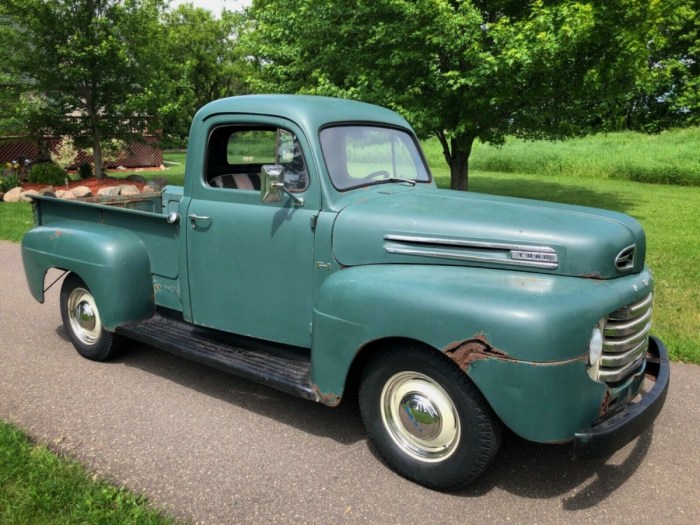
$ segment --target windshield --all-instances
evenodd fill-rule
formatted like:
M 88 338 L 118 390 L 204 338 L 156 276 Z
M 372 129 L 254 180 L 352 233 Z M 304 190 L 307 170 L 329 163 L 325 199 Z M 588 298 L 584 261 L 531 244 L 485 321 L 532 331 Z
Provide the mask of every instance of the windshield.
M 411 135 L 402 130 L 364 125 L 362 126 L 337 126 L 323 129 L 320 134 L 320 139 L 324 157 L 332 182 L 339 191 L 367 185 L 391 182 L 430 182 L 430 176 L 426 166 Z

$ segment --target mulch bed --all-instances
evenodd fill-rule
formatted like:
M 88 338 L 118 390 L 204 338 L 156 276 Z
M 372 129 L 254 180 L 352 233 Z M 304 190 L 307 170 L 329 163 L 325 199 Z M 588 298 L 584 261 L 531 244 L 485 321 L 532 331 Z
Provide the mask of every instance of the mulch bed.
M 134 182 L 121 178 L 117 178 L 107 177 L 102 179 L 98 179 L 93 177 L 93 178 L 82 180 L 69 180 L 67 185 L 63 184 L 59 186 L 54 186 L 54 190 L 69 190 L 79 186 L 87 186 L 95 196 L 100 188 L 124 185 L 134 185 L 141 191 L 145 185 L 144 183 Z M 26 190 L 34 190 L 38 191 L 49 186 L 46 184 L 39 184 L 26 182 L 21 185 Z

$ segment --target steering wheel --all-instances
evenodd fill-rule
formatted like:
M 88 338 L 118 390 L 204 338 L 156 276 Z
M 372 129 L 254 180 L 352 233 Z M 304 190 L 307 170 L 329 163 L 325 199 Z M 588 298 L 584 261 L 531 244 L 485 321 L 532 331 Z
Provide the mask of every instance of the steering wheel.
M 381 177 L 382 179 L 386 178 L 390 178 L 390 173 L 386 170 L 379 170 L 374 172 L 373 172 L 365 176 L 360 179 L 362 181 L 367 181 L 375 179 Z

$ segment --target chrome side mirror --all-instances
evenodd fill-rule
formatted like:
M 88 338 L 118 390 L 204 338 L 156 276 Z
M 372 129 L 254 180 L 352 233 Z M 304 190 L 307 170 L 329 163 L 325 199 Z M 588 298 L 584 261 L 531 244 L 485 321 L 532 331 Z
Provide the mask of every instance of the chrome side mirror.
M 304 200 L 290 192 L 284 185 L 284 168 L 280 165 L 262 165 L 260 176 L 261 184 L 261 200 L 265 203 L 269 203 L 280 202 L 282 197 L 282 193 L 286 193 L 293 201 L 295 206 L 300 207 L 304 205 Z
M 265 203 L 270 203 L 279 202 L 281 199 L 283 185 L 283 176 L 284 168 L 279 165 L 262 165 L 260 176 L 261 184 L 261 200 Z

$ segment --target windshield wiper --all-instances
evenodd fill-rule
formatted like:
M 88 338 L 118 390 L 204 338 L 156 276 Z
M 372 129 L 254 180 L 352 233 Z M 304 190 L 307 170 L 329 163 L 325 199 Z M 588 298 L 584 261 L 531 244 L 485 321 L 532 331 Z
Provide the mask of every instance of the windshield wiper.
M 402 183 L 407 183 L 412 186 L 416 186 L 416 181 L 399 177 L 388 177 L 390 178 L 386 178 L 375 181 L 375 183 L 391 183 L 395 182 Z

